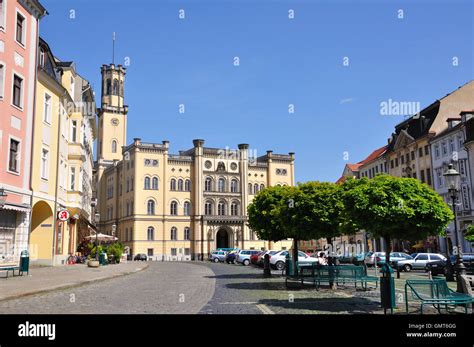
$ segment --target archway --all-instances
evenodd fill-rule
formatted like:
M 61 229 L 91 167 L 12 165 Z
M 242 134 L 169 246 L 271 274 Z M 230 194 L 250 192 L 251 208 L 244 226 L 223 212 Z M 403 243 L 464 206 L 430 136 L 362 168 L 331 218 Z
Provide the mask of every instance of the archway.
M 227 230 L 225 229 L 221 229 L 217 232 L 216 237 L 216 248 L 229 248 L 230 242 L 229 238 L 229 234 Z
M 52 259 L 52 254 L 54 223 L 53 213 L 49 204 L 43 201 L 39 201 L 33 207 L 31 224 L 30 247 L 30 255 L 32 259 L 36 258 L 39 259 Z

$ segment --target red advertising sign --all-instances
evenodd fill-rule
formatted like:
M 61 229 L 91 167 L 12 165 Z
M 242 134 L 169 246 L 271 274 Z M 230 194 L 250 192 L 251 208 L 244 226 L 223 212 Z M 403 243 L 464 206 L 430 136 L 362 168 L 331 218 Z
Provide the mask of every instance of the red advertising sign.
M 66 210 L 60 210 L 58 213 L 58 220 L 63 221 L 63 222 L 68 220 L 70 216 L 69 212 Z

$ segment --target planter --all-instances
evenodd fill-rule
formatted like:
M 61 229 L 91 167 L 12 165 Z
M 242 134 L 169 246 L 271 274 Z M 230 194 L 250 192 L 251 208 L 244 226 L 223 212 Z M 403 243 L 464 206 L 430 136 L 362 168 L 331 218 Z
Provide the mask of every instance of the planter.
M 87 264 L 89 266 L 87 267 L 98 268 L 100 264 L 99 265 L 99 261 L 95 260 L 89 260 Z

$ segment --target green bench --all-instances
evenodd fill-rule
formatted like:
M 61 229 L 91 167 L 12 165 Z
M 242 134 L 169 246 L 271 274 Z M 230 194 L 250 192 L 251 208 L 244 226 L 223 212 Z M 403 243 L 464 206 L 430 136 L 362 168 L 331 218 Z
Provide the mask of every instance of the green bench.
M 375 276 L 368 276 L 364 266 L 348 265 L 324 266 L 317 264 L 300 264 L 298 267 L 298 272 L 297 276 L 287 276 L 286 281 L 286 286 L 291 281 L 296 281 L 301 283 L 301 287 L 306 282 L 311 282 L 318 290 L 322 282 L 323 283 L 328 283 L 332 282 L 337 284 L 341 284 L 345 285 L 347 283 L 353 284 L 357 289 L 357 284 L 360 283 L 364 289 L 368 289 L 368 282 L 374 282 L 377 289 L 379 278 Z
M 449 288 L 445 279 L 407 279 L 405 286 L 405 294 L 406 312 L 408 313 L 409 310 L 408 306 L 409 296 L 412 300 L 421 302 L 420 310 L 420 314 L 422 314 L 424 305 L 432 305 L 441 314 L 441 306 L 445 307 L 446 311 L 450 308 L 460 305 L 464 306 L 466 314 L 468 311 L 468 306 L 473 303 L 473 296 L 468 294 L 458 293 Z
M 6 271 L 6 277 L 7 279 L 10 271 L 11 271 L 13 275 L 14 277 L 15 275 L 15 270 L 19 270 L 17 271 L 20 272 L 20 267 L 18 266 L 0 266 L 0 271 Z

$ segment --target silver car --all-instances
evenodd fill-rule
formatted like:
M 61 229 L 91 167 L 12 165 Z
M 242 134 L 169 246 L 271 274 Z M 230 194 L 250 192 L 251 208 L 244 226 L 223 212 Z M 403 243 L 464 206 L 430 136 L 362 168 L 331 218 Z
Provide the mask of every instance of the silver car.
M 441 260 L 446 260 L 446 257 L 441 254 L 429 253 L 419 253 L 412 259 L 404 260 L 398 262 L 398 267 L 402 270 L 409 272 L 413 269 L 419 269 L 424 270 L 429 262 Z
M 227 252 L 223 251 L 213 251 L 210 253 L 209 260 L 217 263 L 218 262 L 224 262 L 227 254 Z

